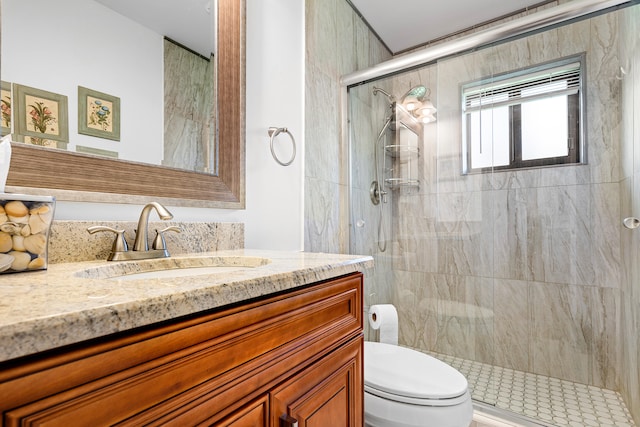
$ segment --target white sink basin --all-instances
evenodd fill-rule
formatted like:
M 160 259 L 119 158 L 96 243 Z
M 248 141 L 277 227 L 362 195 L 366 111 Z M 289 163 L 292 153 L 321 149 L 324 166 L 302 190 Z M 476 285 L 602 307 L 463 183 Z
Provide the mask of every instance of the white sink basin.
M 135 280 L 189 277 L 202 275 L 221 274 L 254 268 L 265 265 L 271 261 L 267 258 L 240 256 L 178 256 L 169 258 L 116 262 L 98 267 L 94 267 L 79 271 L 75 274 L 77 277 L 97 279 L 108 279 L 126 281 Z

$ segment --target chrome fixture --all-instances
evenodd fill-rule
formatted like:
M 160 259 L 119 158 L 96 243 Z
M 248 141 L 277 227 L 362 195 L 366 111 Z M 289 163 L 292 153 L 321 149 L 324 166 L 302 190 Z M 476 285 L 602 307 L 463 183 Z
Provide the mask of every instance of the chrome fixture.
M 433 103 L 429 98 L 431 91 L 423 85 L 419 85 L 411 88 L 397 101 L 395 97 L 383 89 L 374 86 L 373 91 L 374 96 L 381 92 L 387 97 L 391 105 L 392 113 L 395 112 L 395 107 L 396 103 L 402 106 L 408 112 L 417 119 L 424 124 L 436 121 L 435 113 L 438 112 Z M 395 119 L 388 122 L 392 125 L 390 129 L 394 130 Z M 387 126 L 385 125 L 381 131 L 382 134 L 385 131 Z M 395 116 L 391 114 L 392 119 Z
M 385 188 L 395 189 L 403 187 L 418 187 L 417 167 L 410 167 L 416 164 L 423 138 L 423 125 L 435 121 L 436 108 L 428 98 L 430 90 L 423 85 L 418 85 L 410 88 L 399 100 L 393 95 L 381 88 L 374 86 L 372 95 L 376 96 L 380 93 L 386 96 L 388 102 L 388 114 L 374 144 L 374 164 L 375 176 L 370 186 L 369 193 L 372 204 L 381 206 L 378 224 L 378 247 L 381 252 L 386 251 L 385 218 L 383 204 L 387 203 L 387 197 L 388 193 Z M 385 142 L 388 132 L 392 132 L 392 142 Z M 387 164 L 388 156 L 392 158 L 390 168 Z M 384 178 L 384 173 L 392 173 L 390 177 Z
M 154 209 L 158 212 L 160 219 L 165 220 L 169 220 L 173 218 L 173 215 L 162 205 L 157 202 L 151 202 L 144 206 L 139 219 L 133 249 L 135 251 L 149 251 L 148 240 L 148 220 L 151 210 Z
M 639 219 L 635 217 L 628 217 L 623 220 L 623 225 L 628 229 L 635 229 L 639 227 L 640 225 L 640 219 Z
M 382 190 L 382 189 L 377 180 L 374 180 L 371 184 L 369 194 L 370 192 L 370 198 L 373 205 L 377 205 L 380 203 L 381 197 L 386 195 L 387 193 L 386 191 Z
M 412 88 L 406 93 L 405 93 L 401 99 L 401 104 L 403 104 L 407 110 L 411 111 L 416 109 L 421 103 L 424 99 L 427 93 L 427 89 L 423 85 L 419 85 Z
M 423 123 L 428 123 L 435 122 L 436 120 L 435 114 L 437 110 L 434 105 L 428 97 L 431 91 L 422 85 L 411 88 L 401 99 L 400 104 L 413 116 Z
M 294 137 L 290 131 L 285 127 L 280 128 L 276 127 L 268 127 L 268 134 L 270 138 L 270 147 L 271 153 L 275 161 L 279 164 L 283 166 L 287 166 L 291 164 L 294 160 L 296 155 L 296 143 Z M 284 133 L 288 134 L 292 144 L 292 153 L 291 158 L 287 161 L 283 161 L 279 159 L 275 152 L 274 147 L 274 140 L 280 133 Z
M 153 250 L 161 250 L 166 251 L 166 243 L 164 235 L 165 232 L 170 231 L 179 233 L 182 230 L 176 226 L 170 226 L 160 230 L 156 230 L 156 235 L 153 242 L 152 247 Z M 167 254 L 168 256 L 168 251 Z
M 385 134 L 387 129 L 395 130 L 395 108 L 396 104 L 395 97 L 379 87 L 374 86 L 373 93 L 376 97 L 380 93 L 384 94 L 389 100 L 390 115 L 385 120 L 385 122 L 377 137 L 374 148 L 375 176 L 374 180 L 371 184 L 370 189 L 370 197 L 371 201 L 374 205 L 378 205 L 382 199 L 385 204 L 386 202 L 386 192 L 381 184 L 379 168 L 381 167 L 378 156 L 378 147 Z
M 87 230 L 90 234 L 103 231 L 112 232 L 116 234 L 110 253 L 107 259 L 109 261 L 136 260 L 159 258 L 166 258 L 170 256 L 166 246 L 164 235 L 166 231 L 180 232 L 180 228 L 174 226 L 170 226 L 161 230 L 156 230 L 156 234 L 151 249 L 149 249 L 148 238 L 148 221 L 151 210 L 155 208 L 161 220 L 169 220 L 174 217 L 164 206 L 156 202 L 151 202 L 144 206 L 139 219 L 134 242 L 133 249 L 129 250 L 125 235 L 125 229 L 116 229 L 106 226 L 96 226 L 88 227 Z
M 442 58 L 496 42 L 553 26 L 564 22 L 628 3 L 628 0 L 574 0 L 538 12 L 505 22 L 502 24 L 455 39 L 441 43 L 433 44 L 404 55 L 400 55 L 371 67 L 342 76 L 340 80 L 341 87 L 345 88 L 407 70 L 436 61 Z
M 388 108 L 390 112 L 386 119 L 384 124 L 377 137 L 374 146 L 374 158 L 375 176 L 369 190 L 370 199 L 373 205 L 379 205 L 379 215 L 377 231 L 378 235 L 378 239 L 377 244 L 380 251 L 382 252 L 386 251 L 386 246 L 387 242 L 385 233 L 384 222 L 384 208 L 380 201 L 387 204 L 387 193 L 384 189 L 380 178 L 382 174 L 379 170 L 382 166 L 379 160 L 379 149 L 381 149 L 381 142 L 384 138 L 387 129 L 395 130 L 395 116 L 396 102 L 395 97 L 383 89 L 374 86 L 372 95 L 377 96 L 379 92 L 386 96 L 389 102 Z
M 395 101 L 395 97 L 387 92 L 381 88 L 373 86 L 373 95 L 377 96 L 378 93 L 381 93 L 385 95 L 388 99 L 390 103 L 396 102 Z

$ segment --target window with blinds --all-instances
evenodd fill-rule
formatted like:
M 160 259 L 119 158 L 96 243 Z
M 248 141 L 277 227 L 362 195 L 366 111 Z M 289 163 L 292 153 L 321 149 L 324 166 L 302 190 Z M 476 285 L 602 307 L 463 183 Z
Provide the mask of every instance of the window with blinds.
M 584 150 L 584 139 L 582 129 L 582 116 L 584 93 L 584 55 L 582 55 L 463 85 L 462 89 L 463 131 L 463 173 L 544 166 L 582 162 Z

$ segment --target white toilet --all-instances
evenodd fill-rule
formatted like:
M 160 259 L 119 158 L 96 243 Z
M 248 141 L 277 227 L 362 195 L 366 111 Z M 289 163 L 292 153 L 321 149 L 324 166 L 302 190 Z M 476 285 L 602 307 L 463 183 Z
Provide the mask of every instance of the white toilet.
M 472 420 L 473 408 L 466 378 L 451 366 L 428 355 L 406 348 L 390 344 L 375 342 L 364 342 L 365 426 L 370 427 L 468 427 Z

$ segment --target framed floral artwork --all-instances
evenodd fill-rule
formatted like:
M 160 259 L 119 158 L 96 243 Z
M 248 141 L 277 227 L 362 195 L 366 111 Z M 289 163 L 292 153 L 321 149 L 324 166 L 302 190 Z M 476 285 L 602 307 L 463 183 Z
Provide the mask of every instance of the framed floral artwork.
M 84 87 L 78 86 L 78 133 L 119 141 L 120 139 L 120 98 L 93 90 Z
M 48 139 L 45 137 L 35 137 L 12 134 L 12 141 L 18 142 L 22 142 L 26 144 L 33 145 L 50 148 L 54 148 L 66 150 L 68 145 L 68 141 L 59 141 Z
M 11 85 L 9 82 L 1 81 L 0 84 L 0 136 L 4 136 L 11 133 L 12 115 L 12 102 Z
M 68 127 L 68 101 L 66 96 L 18 84 L 13 84 L 14 121 L 14 132 L 25 137 L 31 137 L 34 142 L 40 139 L 68 142 L 69 138 Z
M 78 145 L 76 145 L 76 152 L 80 153 L 93 155 L 97 156 L 113 158 L 114 159 L 118 159 L 119 155 L 117 151 L 106 150 L 97 148 Z

